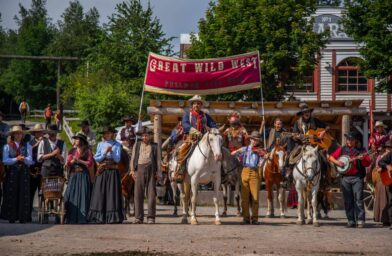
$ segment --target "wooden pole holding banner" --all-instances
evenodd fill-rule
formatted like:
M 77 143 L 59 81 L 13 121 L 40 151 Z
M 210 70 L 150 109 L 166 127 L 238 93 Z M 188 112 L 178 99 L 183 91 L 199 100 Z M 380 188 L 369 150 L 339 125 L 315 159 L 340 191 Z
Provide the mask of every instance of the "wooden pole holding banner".
M 263 133 L 263 140 L 264 148 L 266 148 L 266 142 L 265 125 L 265 117 L 264 104 L 263 93 L 262 84 L 261 67 L 261 61 L 259 51 L 257 51 L 258 55 L 259 63 L 260 68 L 259 66 L 260 84 L 260 94 L 261 98 L 262 112 L 262 123 L 260 129 L 260 133 Z

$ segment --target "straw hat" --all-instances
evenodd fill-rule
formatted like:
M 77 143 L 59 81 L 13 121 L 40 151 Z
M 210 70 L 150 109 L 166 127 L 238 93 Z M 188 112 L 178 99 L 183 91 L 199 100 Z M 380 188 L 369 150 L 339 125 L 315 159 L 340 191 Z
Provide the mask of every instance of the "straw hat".
M 34 126 L 30 131 L 30 133 L 39 132 L 44 132 L 44 129 L 42 125 L 40 124 L 35 124 Z
M 188 101 L 189 103 L 192 107 L 193 102 L 197 102 L 195 101 L 201 102 L 202 105 L 205 105 L 206 102 L 203 100 L 202 99 L 199 95 L 195 95 L 190 99 Z
M 24 134 L 25 132 L 21 126 L 17 125 L 13 126 L 12 127 L 8 134 L 9 135 L 11 136 L 16 133 L 20 133 Z

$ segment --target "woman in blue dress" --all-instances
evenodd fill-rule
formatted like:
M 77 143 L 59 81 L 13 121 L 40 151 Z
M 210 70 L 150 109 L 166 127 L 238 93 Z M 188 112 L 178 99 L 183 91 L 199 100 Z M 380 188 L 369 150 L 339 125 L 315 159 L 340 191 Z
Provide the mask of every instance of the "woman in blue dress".
M 121 185 L 120 176 L 118 169 L 118 163 L 120 162 L 121 154 L 121 145 L 113 139 L 115 131 L 112 127 L 105 127 L 102 131 L 103 141 L 98 144 L 97 151 L 94 158 L 98 165 L 95 182 L 93 188 L 89 212 L 88 215 L 88 222 L 93 223 L 108 224 L 121 223 L 124 219 L 122 207 Z
M 70 175 L 69 182 L 64 197 L 66 213 L 66 223 L 73 224 L 83 224 L 87 223 L 87 216 L 90 204 L 91 188 L 91 180 L 89 170 L 93 165 L 93 156 L 85 135 L 79 133 L 73 137 L 74 141 L 74 148 L 71 149 L 68 155 L 67 164 Z

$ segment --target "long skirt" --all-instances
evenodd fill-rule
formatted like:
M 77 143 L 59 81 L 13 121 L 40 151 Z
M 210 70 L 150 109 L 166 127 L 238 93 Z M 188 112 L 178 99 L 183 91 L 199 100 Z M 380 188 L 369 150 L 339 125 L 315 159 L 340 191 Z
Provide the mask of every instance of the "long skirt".
M 88 171 L 84 171 L 82 172 L 76 172 L 72 173 L 64 196 L 64 200 L 66 213 L 65 220 L 66 218 L 66 223 L 73 224 L 83 224 L 87 223 L 87 216 L 90 205 L 91 188 L 90 177 Z
M 20 223 L 30 222 L 31 220 L 30 190 L 30 175 L 29 170 L 26 165 L 22 164 L 17 164 L 6 167 L 6 176 L 3 185 L 4 186 L 3 201 L 1 211 L 1 217 L 6 220 L 10 222 L 14 222 L 19 220 Z
M 381 222 L 387 224 L 389 224 L 388 208 L 388 203 L 387 188 L 383 185 L 381 181 L 380 180 L 376 182 L 375 187 L 376 194 L 375 195 L 374 210 L 373 208 L 374 214 L 374 221 L 377 222 Z
M 287 202 L 287 206 L 291 208 L 299 206 L 298 205 L 298 195 L 296 190 L 295 185 L 291 185 L 293 186 L 290 188 Z
M 90 207 L 88 215 L 88 220 L 90 223 L 105 224 L 110 224 L 121 223 L 124 219 L 123 211 L 122 206 L 121 185 L 120 178 L 118 170 L 105 170 L 104 172 L 96 177 L 95 183 L 93 187 L 91 199 Z

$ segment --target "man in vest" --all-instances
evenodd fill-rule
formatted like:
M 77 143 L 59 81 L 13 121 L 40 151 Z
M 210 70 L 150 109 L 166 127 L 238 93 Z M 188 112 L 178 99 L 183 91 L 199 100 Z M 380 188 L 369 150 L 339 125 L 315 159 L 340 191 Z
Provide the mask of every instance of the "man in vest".
M 183 178 L 184 170 L 183 170 L 188 154 L 193 148 L 197 141 L 201 138 L 203 134 L 207 132 L 207 128 L 218 128 L 215 122 L 208 114 L 204 113 L 201 109 L 204 103 L 204 102 L 199 95 L 195 95 L 188 101 L 190 105 L 190 109 L 185 111 L 182 120 L 182 124 L 185 136 L 184 137 L 184 142 L 177 151 L 177 166 L 176 170 L 174 174 L 174 179 L 178 182 L 182 182 Z
M 38 146 L 37 158 L 42 164 L 41 173 L 42 177 L 55 176 L 63 176 L 63 166 L 67 157 L 66 145 L 63 140 L 57 139 L 57 135 L 59 132 L 57 125 L 53 124 L 54 125 L 49 125 L 47 132 L 49 137 L 42 140 Z
M 30 134 L 34 135 L 33 136 L 33 138 L 29 142 L 32 148 L 32 158 L 34 162 L 34 164 L 30 166 L 30 185 L 31 207 L 33 207 L 33 202 L 36 191 L 40 189 L 41 178 L 41 174 L 42 162 L 39 162 L 37 158 L 38 154 L 38 147 L 41 142 L 44 138 L 44 130 L 41 124 L 37 124 L 30 130 Z
M 144 220 L 144 195 L 147 194 L 148 204 L 147 224 L 154 224 L 156 215 L 156 182 L 158 171 L 158 167 L 160 163 L 157 157 L 158 153 L 157 144 L 151 141 L 151 136 L 152 132 L 148 127 L 143 127 L 141 131 L 137 134 L 141 136 L 141 141 L 138 141 L 133 147 L 132 152 L 132 156 L 130 164 L 132 177 L 135 179 L 135 224 L 142 224 Z
M 228 119 L 230 127 L 226 129 L 223 133 L 224 146 L 226 147 L 232 152 L 242 147 L 246 146 L 248 139 L 248 134 L 245 128 L 241 125 L 240 120 L 240 113 L 237 111 L 233 111 L 228 115 Z
M 21 117 L 22 124 L 23 123 L 25 123 L 27 115 L 30 110 L 30 108 L 28 104 L 25 99 L 23 99 L 19 106 L 19 110 Z
M 87 139 L 87 141 L 91 150 L 92 150 L 95 148 L 96 144 L 96 133 L 91 130 L 90 125 L 88 120 L 83 120 L 80 125 L 81 129 L 79 132 L 81 134 L 85 135 Z
M 370 158 L 367 154 L 360 156 L 366 151 L 362 148 L 357 148 L 358 134 L 354 132 L 349 133 L 344 135 L 347 140 L 345 146 L 339 147 L 329 155 L 328 160 L 334 164 L 343 167 L 344 163 L 338 160 L 340 156 L 345 155 L 349 156 L 351 158 L 359 158 L 352 162 L 351 169 L 344 174 L 341 179 L 341 185 L 344 201 L 346 216 L 348 220 L 347 227 L 350 228 L 363 228 L 365 224 L 365 214 L 363 196 L 363 179 L 366 174 L 365 168 L 369 166 L 371 162 Z
M 127 152 L 130 157 L 131 155 L 132 149 L 134 144 L 136 140 L 136 136 L 134 128 L 132 126 L 133 122 L 133 118 L 129 115 L 128 115 L 124 117 L 122 121 L 123 121 L 125 126 L 117 133 L 116 138 L 116 139 L 122 146 Z
M 53 112 L 51 106 L 51 104 L 48 104 L 46 108 L 44 110 L 45 125 L 45 129 L 48 129 L 48 127 L 51 123 L 51 119 Z

